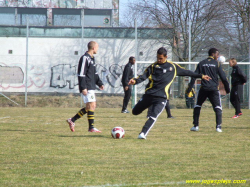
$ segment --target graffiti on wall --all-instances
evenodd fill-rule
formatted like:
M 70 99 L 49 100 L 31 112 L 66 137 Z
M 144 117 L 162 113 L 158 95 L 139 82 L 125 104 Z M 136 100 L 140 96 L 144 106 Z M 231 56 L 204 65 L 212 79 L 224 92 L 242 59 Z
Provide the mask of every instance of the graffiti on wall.
M 77 66 L 75 65 L 73 66 L 69 64 L 58 64 L 52 67 L 51 67 L 50 71 L 43 68 L 39 66 L 36 67 L 32 65 L 28 67 L 28 78 L 27 82 L 28 88 L 34 88 L 35 91 L 39 87 L 39 92 L 49 92 L 55 90 L 47 88 L 47 87 L 59 89 L 62 89 L 62 91 L 77 89 L 78 87 Z M 122 85 L 121 81 L 124 67 L 124 64 L 123 66 L 116 64 L 112 64 L 106 67 L 100 64 L 97 64 L 96 67 L 99 75 L 105 86 L 105 93 L 117 93 L 122 90 Z M 25 88 L 25 81 L 24 68 L 21 64 L 21 66 L 0 66 L 0 86 L 3 90 L 7 90 L 14 89 L 17 91 L 24 91 L 19 89 Z M 138 85 L 138 91 L 143 91 L 147 82 L 144 82 Z M 138 73 L 138 75 L 142 73 L 143 69 L 144 68 L 140 67 Z M 46 87 L 46 82 L 50 84 Z
M 25 88 L 25 79 L 24 70 L 25 68 L 18 65 L 10 66 L 5 65 L 7 64 L 2 63 L 0 63 L 4 65 L 0 65 L 0 88 L 4 90 L 15 89 Z M 27 87 L 30 88 L 34 86 L 37 88 L 43 88 L 46 82 L 46 81 L 43 75 L 43 71 L 41 67 L 36 67 L 32 65 L 30 66 L 28 66 L 28 70 L 29 74 L 27 81 Z M 40 72 L 39 70 L 40 68 Z
M 22 83 L 23 83 L 24 79 L 24 74 L 21 68 L 16 66 L 11 66 L 13 67 L 7 66 L 0 66 L 0 82 L 5 84 Z
M 69 64 L 59 64 L 57 65 L 52 67 L 51 70 L 51 78 L 50 87 L 59 88 L 64 88 L 66 87 L 70 89 L 74 89 L 74 87 L 78 85 L 77 74 L 77 68 L 76 66 L 72 66 Z M 101 80 L 102 80 L 105 86 L 110 86 L 111 88 L 115 88 L 119 89 L 122 88 L 122 82 L 121 84 L 122 75 L 124 67 L 117 64 L 112 64 L 107 68 L 102 65 L 98 64 L 97 63 L 96 68 Z M 140 90 L 145 88 L 145 84 L 147 84 L 147 82 L 138 85 L 138 89 Z M 142 73 L 143 70 L 144 72 L 145 67 L 141 67 L 138 73 Z
M 54 87 L 63 88 L 69 85 L 69 89 L 74 89 L 74 87 L 78 84 L 77 81 L 76 70 L 76 66 L 72 66 L 68 64 L 61 64 L 51 67 L 51 76 L 50 87 Z

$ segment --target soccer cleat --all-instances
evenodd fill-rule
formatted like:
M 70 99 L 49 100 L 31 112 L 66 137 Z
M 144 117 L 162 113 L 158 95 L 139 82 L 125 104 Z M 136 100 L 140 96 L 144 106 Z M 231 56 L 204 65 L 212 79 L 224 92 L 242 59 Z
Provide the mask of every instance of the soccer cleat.
M 243 114 L 243 113 L 239 113 L 238 116 L 244 115 Z
M 127 110 L 122 110 L 121 113 L 129 113 L 129 111 Z
M 237 115 L 235 115 L 231 118 L 239 118 L 239 116 Z
M 217 133 L 218 132 L 222 132 L 221 128 L 216 128 Z
M 146 139 L 146 137 L 143 132 L 141 132 L 138 137 L 138 139 Z
M 74 132 L 75 131 L 74 126 L 75 128 L 75 124 L 71 119 L 72 118 L 67 119 L 66 121 L 69 125 L 71 131 Z
M 93 129 L 89 129 L 88 132 L 90 132 L 101 133 L 101 131 L 96 128 L 91 128 Z
M 192 131 L 199 131 L 199 126 L 194 126 L 189 130 Z
M 169 118 L 174 118 L 176 117 L 170 116 L 166 117 Z

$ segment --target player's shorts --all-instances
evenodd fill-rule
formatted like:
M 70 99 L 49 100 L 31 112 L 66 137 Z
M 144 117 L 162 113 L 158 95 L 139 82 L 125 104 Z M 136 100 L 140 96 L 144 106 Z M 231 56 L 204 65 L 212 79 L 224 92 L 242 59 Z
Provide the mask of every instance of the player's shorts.
M 87 95 L 85 95 L 81 94 L 82 100 L 83 98 L 84 103 L 95 102 L 96 102 L 95 90 L 88 90 L 88 91 Z

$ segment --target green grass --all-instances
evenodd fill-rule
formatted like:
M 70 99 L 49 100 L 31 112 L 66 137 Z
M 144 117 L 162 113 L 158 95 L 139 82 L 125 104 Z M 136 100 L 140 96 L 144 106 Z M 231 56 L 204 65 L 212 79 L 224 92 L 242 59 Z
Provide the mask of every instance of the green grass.
M 86 116 L 76 122 L 76 132 L 72 133 L 65 121 L 69 117 L 73 116 L 79 109 L 75 108 L 21 108 L 0 108 L 0 148 L 0 158 L 1 162 L 0 169 L 0 186 L 113 186 L 200 186 L 200 184 L 185 184 L 186 180 L 213 180 L 217 179 L 234 180 L 247 179 L 246 184 L 229 184 L 225 186 L 250 186 L 250 110 L 244 109 L 243 116 L 237 119 L 231 119 L 234 113 L 233 109 L 223 109 L 223 132 L 218 134 L 215 130 L 215 116 L 212 109 L 202 109 L 200 120 L 200 132 L 189 132 L 192 125 L 192 110 L 184 109 L 173 109 L 172 114 L 176 119 L 167 119 L 165 110 L 161 115 L 155 125 L 147 136 L 147 140 L 138 140 L 137 136 L 146 120 L 146 112 L 138 116 L 120 113 L 120 109 L 110 108 L 98 108 L 95 113 L 95 123 L 97 128 L 103 131 L 101 134 L 87 133 L 87 121 Z M 114 126 L 122 126 L 126 132 L 124 139 L 112 139 L 110 133 Z

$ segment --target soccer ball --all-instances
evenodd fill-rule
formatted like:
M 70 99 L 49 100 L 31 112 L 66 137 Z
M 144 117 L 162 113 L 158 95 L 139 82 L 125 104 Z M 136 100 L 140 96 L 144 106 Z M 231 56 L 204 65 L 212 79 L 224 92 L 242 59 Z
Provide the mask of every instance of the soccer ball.
M 225 58 L 224 56 L 221 56 L 218 58 L 218 62 L 222 64 L 224 63 L 226 59 Z
M 124 137 L 125 133 L 124 129 L 121 127 L 114 127 L 111 132 L 111 136 L 115 139 L 120 139 Z

